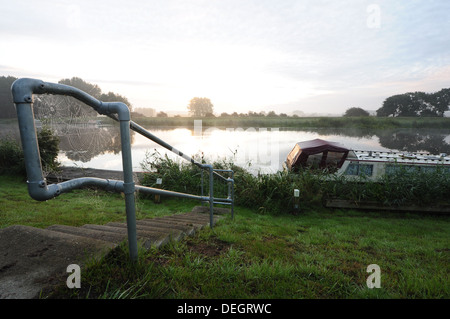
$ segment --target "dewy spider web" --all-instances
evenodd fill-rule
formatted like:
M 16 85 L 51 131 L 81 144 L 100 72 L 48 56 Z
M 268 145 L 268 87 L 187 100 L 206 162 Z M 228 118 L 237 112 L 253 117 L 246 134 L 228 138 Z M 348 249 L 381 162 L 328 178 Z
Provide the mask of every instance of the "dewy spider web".
M 60 138 L 60 151 L 64 152 L 69 159 L 75 161 L 88 162 L 95 156 L 109 152 L 116 154 L 120 152 L 120 139 L 119 130 L 117 126 L 109 120 L 104 117 L 100 117 L 97 112 L 90 107 L 74 98 L 69 96 L 49 95 L 40 95 L 35 97 L 34 106 L 35 117 L 40 125 L 48 127 Z

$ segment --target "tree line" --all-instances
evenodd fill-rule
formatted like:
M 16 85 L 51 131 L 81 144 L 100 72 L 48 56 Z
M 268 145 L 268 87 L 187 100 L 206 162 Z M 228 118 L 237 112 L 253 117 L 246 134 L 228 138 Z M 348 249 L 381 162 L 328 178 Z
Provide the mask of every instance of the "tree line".
M 434 93 L 417 92 L 400 94 L 389 97 L 384 101 L 382 106 L 376 112 L 377 117 L 443 117 L 445 112 L 449 110 L 450 100 L 450 88 L 446 88 Z M 193 116 L 198 117 L 216 117 L 213 113 L 213 105 L 209 99 L 195 97 L 190 102 L 188 106 L 189 113 Z M 288 117 L 285 113 L 276 114 L 274 110 L 267 113 L 263 112 L 255 112 L 249 111 L 247 114 L 234 112 L 230 114 L 225 112 L 220 114 L 220 117 Z M 369 112 L 359 107 L 351 107 L 344 112 L 344 117 L 353 117 L 370 116 Z M 293 117 L 297 117 L 295 114 Z
M 388 98 L 383 102 L 383 106 L 377 110 L 377 116 L 384 117 L 382 116 L 403 117 L 442 117 L 445 112 L 449 110 L 450 100 L 450 88 L 445 88 L 435 93 L 415 92 L 411 92 L 392 96 Z
M 50 114 L 53 116 L 70 116 L 75 117 L 79 116 L 83 113 L 85 115 L 96 115 L 96 111 L 80 102 L 73 99 L 62 109 L 57 107 L 62 102 L 61 97 L 48 95 L 44 96 L 36 95 L 34 101 L 34 109 L 36 114 Z M 98 85 L 87 82 L 80 78 L 76 77 L 73 77 L 69 79 L 61 79 L 58 83 L 75 87 L 89 94 L 100 101 L 107 102 L 123 102 L 132 110 L 132 105 L 126 97 L 112 92 L 104 93 Z M 12 84 L 18 78 L 11 76 L 0 76 L 0 118 L 14 118 L 17 116 L 12 96 L 11 89 Z
M 382 106 L 375 112 L 378 117 L 442 117 L 445 112 L 449 110 L 450 100 L 450 88 L 445 88 L 433 93 L 417 92 L 411 92 L 394 95 L 385 99 Z M 70 101 L 71 103 L 64 101 L 67 106 L 64 110 L 51 106 L 57 106 L 62 103 L 60 99 L 37 96 L 34 103 L 35 111 L 38 115 L 43 112 L 48 112 L 48 109 L 57 109 L 51 116 L 56 116 L 60 115 L 69 116 L 92 115 L 97 114 L 94 110 L 84 105 L 80 102 Z M 113 92 L 103 93 L 99 86 L 85 81 L 78 77 L 74 77 L 70 79 L 62 79 L 57 83 L 73 86 L 89 94 L 99 100 L 106 102 L 123 102 L 132 110 L 132 106 L 127 98 Z M 11 89 L 11 85 L 17 78 L 10 76 L 0 76 L 0 118 L 16 118 L 16 113 L 12 98 Z M 215 117 L 213 110 L 214 107 L 210 99 L 202 97 L 194 97 L 189 103 L 187 107 L 190 115 L 196 117 Z M 288 115 L 284 113 L 277 114 L 275 111 L 263 112 L 256 112 L 250 111 L 247 113 L 240 113 L 234 112 L 229 114 L 225 112 L 221 113 L 219 117 L 287 117 Z M 369 116 L 369 112 L 359 107 L 351 107 L 344 112 L 344 117 Z M 156 117 L 168 117 L 167 113 L 160 111 Z M 292 117 L 298 117 L 295 113 Z
M 433 93 L 418 92 L 420 91 L 394 95 L 389 97 L 384 101 L 382 106 L 375 112 L 378 117 L 443 117 L 445 112 L 449 110 L 450 102 L 450 88 L 445 88 Z M 359 107 L 353 107 L 346 110 L 344 116 L 348 117 L 353 116 L 369 116 L 369 112 Z

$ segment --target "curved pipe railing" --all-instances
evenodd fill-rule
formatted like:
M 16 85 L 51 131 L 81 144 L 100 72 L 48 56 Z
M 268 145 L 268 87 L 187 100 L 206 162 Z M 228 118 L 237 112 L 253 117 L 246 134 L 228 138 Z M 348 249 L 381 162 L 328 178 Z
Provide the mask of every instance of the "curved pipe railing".
M 128 107 L 122 102 L 102 102 L 80 90 L 70 86 L 46 82 L 34 79 L 23 78 L 15 81 L 11 88 L 19 123 L 19 128 L 26 167 L 28 190 L 31 197 L 40 201 L 47 200 L 71 190 L 88 184 L 103 187 L 108 187 L 108 183 L 100 179 L 84 178 L 58 184 L 47 185 L 43 175 L 37 139 L 36 129 L 34 124 L 33 99 L 33 94 L 54 94 L 71 96 L 94 108 L 98 113 L 108 115 L 117 114 L 120 124 L 123 172 L 124 180 L 122 186 L 125 198 L 128 239 L 131 260 L 137 260 L 137 242 L 135 208 L 135 200 L 134 196 L 135 188 L 133 177 L 131 151 L 130 128 L 130 113 Z
M 120 102 L 103 102 L 98 100 L 81 90 L 67 85 L 46 82 L 35 79 L 23 78 L 15 81 L 11 88 L 18 119 L 27 176 L 28 194 L 34 199 L 40 201 L 48 200 L 68 191 L 86 186 L 94 186 L 114 191 L 123 192 L 125 197 L 128 237 L 130 257 L 133 261 L 137 260 L 137 242 L 135 208 L 135 201 L 134 194 L 136 190 L 145 193 L 192 199 L 196 199 L 210 204 L 210 227 L 213 227 L 213 203 L 230 204 L 233 217 L 234 199 L 234 178 L 226 178 L 219 174 L 213 169 L 212 165 L 199 163 L 152 134 L 131 120 L 128 106 Z M 48 185 L 43 175 L 35 125 L 34 123 L 33 94 L 50 94 L 71 96 L 90 106 L 99 113 L 106 115 L 120 123 L 120 129 L 123 173 L 124 181 L 86 177 L 78 178 L 55 184 Z M 130 128 L 201 168 L 209 171 L 209 196 L 203 196 L 203 178 L 202 181 L 202 192 L 201 196 L 175 192 L 137 185 L 135 185 L 133 178 L 131 151 Z M 225 199 L 214 200 L 213 178 L 214 174 L 225 180 L 231 188 L 231 194 Z

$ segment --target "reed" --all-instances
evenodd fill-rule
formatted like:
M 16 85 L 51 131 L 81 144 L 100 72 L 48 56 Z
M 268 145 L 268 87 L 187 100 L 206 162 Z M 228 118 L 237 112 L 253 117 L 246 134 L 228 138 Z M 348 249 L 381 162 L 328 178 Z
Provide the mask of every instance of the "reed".
M 235 165 L 231 159 L 215 161 L 214 166 L 220 168 L 233 169 L 235 182 L 235 200 L 237 205 L 254 208 L 261 213 L 281 214 L 293 212 L 293 194 L 295 189 L 300 190 L 300 208 L 305 209 L 315 207 L 322 207 L 325 200 L 333 198 L 350 200 L 355 202 L 364 201 L 375 201 L 390 206 L 413 205 L 424 206 L 432 204 L 450 204 L 448 196 L 450 189 L 450 172 L 443 167 L 433 171 L 426 171 L 412 170 L 400 167 L 391 174 L 383 176 L 381 180 L 377 182 L 367 180 L 362 176 L 358 181 L 348 181 L 343 177 L 337 177 L 326 171 L 305 169 L 295 173 L 284 171 L 268 174 L 254 174 L 243 168 Z M 144 175 L 143 181 L 145 185 L 153 186 L 157 178 L 162 178 L 165 189 L 191 193 L 197 195 L 200 191 L 200 170 L 189 163 L 178 163 L 163 155 L 154 153 L 147 156 L 143 168 L 148 170 Z

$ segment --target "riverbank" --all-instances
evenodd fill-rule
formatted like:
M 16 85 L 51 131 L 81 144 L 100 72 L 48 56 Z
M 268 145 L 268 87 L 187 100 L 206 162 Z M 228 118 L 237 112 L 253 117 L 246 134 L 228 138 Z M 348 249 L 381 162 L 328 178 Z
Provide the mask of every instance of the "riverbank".
M 297 216 L 260 214 L 257 209 L 236 206 L 234 221 L 226 218 L 217 223 L 213 230 L 207 229 L 185 241 L 172 244 L 158 250 L 140 251 L 139 264 L 133 266 L 127 263 L 127 247 L 120 247 L 111 254 L 83 268 L 82 289 L 69 289 L 63 284 L 41 297 L 60 298 L 147 298 L 151 299 L 220 298 L 314 299 L 379 298 L 450 298 L 450 286 L 448 282 L 448 236 L 450 225 L 449 217 L 404 213 L 359 212 L 352 210 L 304 209 Z M 102 224 L 125 220 L 124 201 L 121 195 L 86 189 L 74 191 L 45 202 L 36 202 L 28 196 L 25 181 L 21 178 L 0 176 L 0 227 L 19 224 L 43 228 L 55 224 L 78 226 L 88 223 Z M 137 199 L 137 219 L 190 211 L 197 202 L 166 199 L 159 204 L 147 199 Z M 381 268 L 381 289 L 367 288 L 367 266 L 375 263 Z
M 203 127 L 241 127 L 245 128 L 252 127 L 257 127 L 298 128 L 304 129 L 315 128 L 351 128 L 374 129 L 416 128 L 446 128 L 450 127 L 450 117 L 377 117 L 373 116 L 363 117 L 304 117 L 282 116 L 268 117 L 270 116 L 244 116 L 230 116 L 208 117 L 194 118 L 196 117 L 146 117 L 132 116 L 132 120 L 140 125 L 146 126 L 169 127 L 186 127 L 191 128 L 195 120 L 202 120 Z M 9 125 L 18 123 L 16 118 L 10 119 L 0 119 L 0 125 Z M 106 117 L 102 117 L 101 124 L 116 124 L 113 120 Z M 90 120 L 99 120 L 96 116 Z
M 205 117 L 201 118 L 185 117 L 136 117 L 131 119 L 142 126 L 177 127 L 193 127 L 193 120 L 202 120 L 202 126 L 207 127 L 241 127 L 245 128 L 252 127 L 258 127 L 297 128 L 301 129 L 312 128 L 339 128 L 382 129 L 405 128 L 446 128 L 450 127 L 450 118 L 445 117 L 437 118 L 429 118 L 407 117 L 396 118 L 378 117 L 291 117 L 274 117 L 240 116 L 236 117 L 229 116 L 225 117 Z

